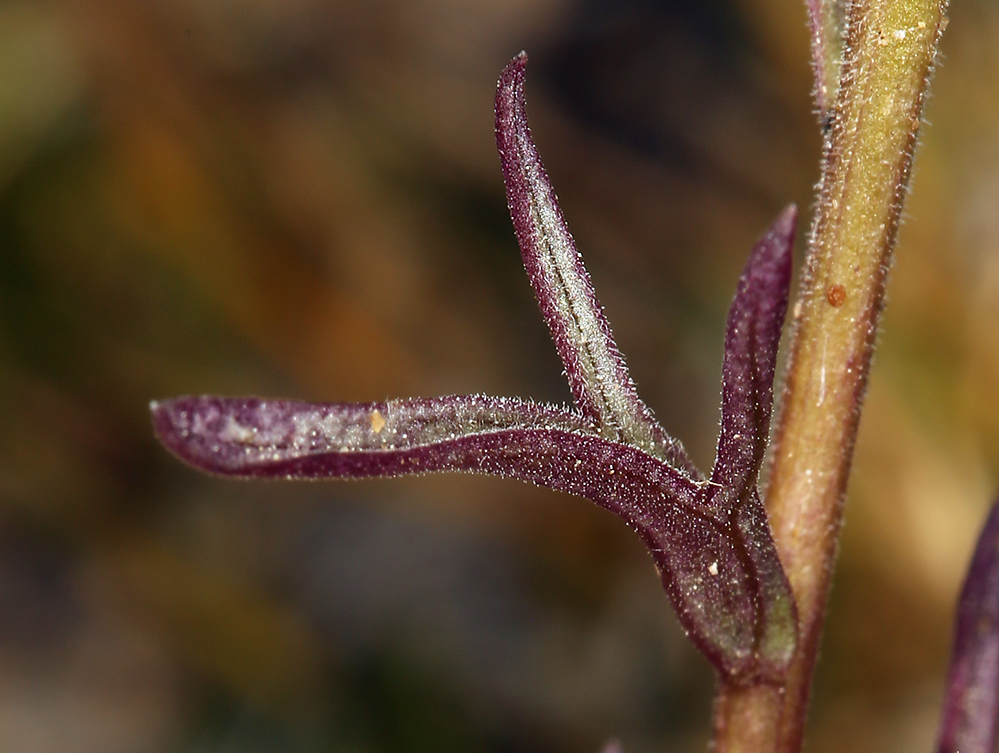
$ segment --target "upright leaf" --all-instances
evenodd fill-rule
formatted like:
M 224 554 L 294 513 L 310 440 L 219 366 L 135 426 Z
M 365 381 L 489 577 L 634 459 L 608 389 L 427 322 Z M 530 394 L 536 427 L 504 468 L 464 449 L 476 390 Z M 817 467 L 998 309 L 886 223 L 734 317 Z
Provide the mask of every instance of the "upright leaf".
M 637 392 L 572 237 L 528 127 L 524 91 L 527 54 L 522 52 L 509 63 L 499 79 L 495 105 L 496 139 L 507 190 L 508 203 L 522 257 L 540 307 L 565 368 L 572 394 L 583 415 L 594 423 L 603 437 L 631 443 L 696 474 L 695 468 L 678 443 L 659 427 Z
M 791 273 L 791 254 L 796 226 L 797 210 L 792 204 L 780 214 L 753 248 L 737 287 L 737 292 L 729 312 L 726 332 L 722 379 L 721 426 L 711 483 L 734 491 L 742 499 L 748 489 L 755 486 L 768 444 L 777 353 L 788 302 Z
M 791 659 L 797 641 L 797 614 L 790 586 L 778 558 L 764 508 L 757 491 L 757 479 L 768 445 L 777 351 L 787 307 L 791 274 L 791 253 L 796 225 L 796 209 L 792 204 L 777 217 L 752 250 L 741 277 L 728 315 L 722 375 L 721 425 L 714 466 L 709 483 L 703 488 L 702 499 L 712 508 L 731 516 L 748 572 L 752 574 L 749 584 L 759 609 L 755 626 L 755 651 L 761 673 L 776 677 Z

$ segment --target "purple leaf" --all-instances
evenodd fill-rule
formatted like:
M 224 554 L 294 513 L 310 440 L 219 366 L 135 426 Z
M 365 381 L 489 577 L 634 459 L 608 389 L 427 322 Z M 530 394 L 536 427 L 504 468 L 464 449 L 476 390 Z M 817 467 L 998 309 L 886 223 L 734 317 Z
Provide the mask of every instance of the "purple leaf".
M 999 711 L 999 500 L 993 507 L 978 541 L 959 600 L 952 652 L 937 749 L 939 753 L 994 753 L 997 739 L 997 715 Z
M 726 676 L 741 682 L 780 676 L 772 657 L 759 658 L 761 574 L 767 571 L 745 547 L 742 525 L 732 526 L 728 514 L 705 507 L 700 500 L 706 487 L 638 448 L 597 437 L 576 413 L 517 400 L 476 396 L 410 400 L 365 404 L 320 404 L 252 398 L 187 397 L 152 404 L 153 424 L 162 443 L 184 461 L 203 471 L 239 477 L 290 478 L 354 478 L 445 471 L 473 472 L 509 477 L 588 498 L 622 518 L 646 542 L 680 620 L 698 646 Z
M 507 190 L 508 205 L 526 269 L 543 314 L 565 368 L 575 402 L 585 416 L 595 424 L 602 436 L 639 446 L 694 475 L 699 474 L 680 445 L 659 427 L 637 392 L 569 230 L 531 134 L 527 121 L 524 90 L 527 55 L 522 52 L 507 65 L 498 83 L 495 105 L 496 139 Z
M 791 254 L 796 224 L 796 209 L 792 204 L 781 213 L 753 248 L 737 287 L 737 292 L 728 316 L 723 367 L 721 428 L 714 466 L 709 484 L 704 488 L 703 499 L 710 507 L 734 514 L 740 535 L 736 538 L 744 547 L 753 595 L 760 607 L 756 654 L 762 671 L 777 677 L 791 659 L 797 638 L 797 616 L 793 596 L 776 552 L 765 511 L 755 486 L 768 444 L 777 351 L 787 306 L 791 274 Z
M 798 625 L 793 598 L 778 557 L 755 484 L 768 439 L 776 351 L 786 306 L 795 211 L 786 209 L 751 253 L 729 316 L 723 371 L 722 426 L 713 478 L 707 482 L 674 439 L 668 437 L 639 398 L 564 221 L 527 126 L 523 94 L 525 55 L 521 54 L 504 70 L 496 97 L 496 132 L 513 220 L 526 268 L 559 353 L 580 412 L 513 399 L 480 396 L 401 400 L 363 404 L 320 404 L 253 398 L 188 397 L 151 404 L 154 426 L 162 443 L 182 460 L 205 472 L 245 478 L 354 478 L 448 471 L 483 473 L 513 478 L 587 498 L 622 518 L 648 546 L 665 589 L 687 633 L 729 683 L 781 682 L 795 648 Z
M 798 631 L 797 609 L 793 594 L 777 553 L 765 509 L 754 485 L 748 500 L 737 508 L 734 516 L 737 533 L 734 538 L 742 548 L 746 570 L 750 575 L 751 595 L 758 608 L 754 624 L 755 633 L 754 648 L 758 677 L 779 682 L 792 659 L 797 645 Z
M 576 412 L 513 399 L 478 396 L 404 400 L 364 404 L 311 404 L 298 401 L 207 397 L 181 398 L 152 404 L 153 424 L 162 443 L 184 461 L 204 471 L 241 477 L 340 478 L 402 475 L 435 470 L 476 470 L 469 467 L 445 464 L 463 462 L 453 454 L 456 445 L 473 450 L 468 440 L 491 434 L 519 437 L 531 430 L 558 430 L 563 433 L 592 434 Z
M 753 248 L 737 287 L 737 292 L 728 315 L 723 365 L 721 427 L 711 482 L 743 498 L 750 487 L 754 488 L 768 445 L 777 352 L 787 306 L 791 276 L 791 252 L 796 226 L 797 209 L 792 204 L 780 214 Z M 739 502 L 729 500 L 729 507 Z

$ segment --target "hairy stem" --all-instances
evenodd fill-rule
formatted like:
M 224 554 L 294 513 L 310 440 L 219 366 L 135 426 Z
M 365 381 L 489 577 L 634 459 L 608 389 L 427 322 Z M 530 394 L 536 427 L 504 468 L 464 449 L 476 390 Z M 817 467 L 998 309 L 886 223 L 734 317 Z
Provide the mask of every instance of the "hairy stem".
M 798 647 L 782 693 L 723 687 L 716 707 L 715 750 L 719 753 L 796 753 L 801 747 L 808 700 L 840 527 L 842 508 L 890 263 L 905 195 L 928 82 L 945 22 L 946 0 L 855 0 L 849 7 L 839 87 L 824 148 L 823 169 L 805 276 L 794 311 L 795 329 L 766 499 L 778 550 L 798 604 L 800 627 Z M 773 735 L 760 731 L 759 724 L 777 725 Z
M 776 749 L 783 706 L 783 689 L 768 685 L 760 685 L 748 687 L 737 687 L 723 683 L 715 703 L 712 753 L 728 753 L 735 751 L 770 752 Z

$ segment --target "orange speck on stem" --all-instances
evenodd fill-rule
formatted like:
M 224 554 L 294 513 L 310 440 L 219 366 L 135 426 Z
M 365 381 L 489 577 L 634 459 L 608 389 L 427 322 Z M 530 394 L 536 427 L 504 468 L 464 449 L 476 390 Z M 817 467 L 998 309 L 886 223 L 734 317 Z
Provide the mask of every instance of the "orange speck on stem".
M 830 305 L 837 308 L 843 305 L 846 299 L 846 290 L 841 284 L 833 284 L 828 287 L 826 294 L 826 299 Z

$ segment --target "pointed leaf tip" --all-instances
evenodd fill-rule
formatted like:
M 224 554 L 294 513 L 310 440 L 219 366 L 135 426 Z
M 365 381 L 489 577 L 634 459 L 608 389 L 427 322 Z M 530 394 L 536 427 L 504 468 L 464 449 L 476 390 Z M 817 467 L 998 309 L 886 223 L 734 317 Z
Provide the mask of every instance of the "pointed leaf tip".
M 999 499 L 992 509 L 980 536 L 959 598 L 950 666 L 947 680 L 937 749 L 939 753 L 993 753 L 996 748 L 999 707 Z
M 796 231 L 798 211 L 796 204 L 792 203 L 785 207 L 772 224 L 771 231 L 781 237 L 792 240 Z M 786 250 L 790 250 L 791 245 L 788 241 Z

